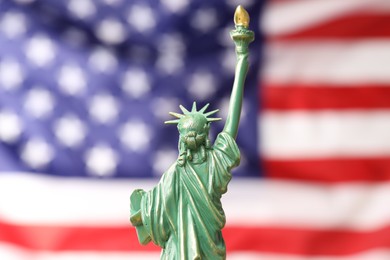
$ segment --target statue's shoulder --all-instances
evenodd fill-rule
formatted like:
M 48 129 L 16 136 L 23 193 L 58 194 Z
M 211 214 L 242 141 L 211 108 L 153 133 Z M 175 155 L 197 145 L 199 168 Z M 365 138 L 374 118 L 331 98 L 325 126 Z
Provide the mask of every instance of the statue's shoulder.
M 213 149 L 217 149 L 226 148 L 226 146 L 229 146 L 233 145 L 233 146 L 237 145 L 236 142 L 236 140 L 229 134 L 223 131 L 219 133 L 216 138 L 213 145 Z
M 171 165 L 163 174 L 160 181 L 168 181 L 174 178 L 175 176 L 176 175 L 180 173 L 181 169 L 181 168 L 178 164 L 177 159 L 175 162 L 171 164 Z
M 229 168 L 235 167 L 239 165 L 240 159 L 240 152 L 237 144 L 235 138 L 234 138 L 229 134 L 225 132 L 220 132 L 222 133 L 219 133 L 214 143 L 213 147 L 213 151 L 216 155 L 216 158 L 218 158 L 225 162 L 227 162 Z

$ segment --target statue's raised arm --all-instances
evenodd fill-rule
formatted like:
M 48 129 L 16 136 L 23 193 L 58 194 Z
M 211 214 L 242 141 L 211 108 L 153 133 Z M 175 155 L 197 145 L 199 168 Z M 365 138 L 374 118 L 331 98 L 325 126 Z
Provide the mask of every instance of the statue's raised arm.
M 237 61 L 235 73 L 235 77 L 232 91 L 229 106 L 229 110 L 225 125 L 223 131 L 225 132 L 234 138 L 236 138 L 238 130 L 239 123 L 242 105 L 244 85 L 245 80 L 248 68 L 248 49 L 249 43 L 254 40 L 254 32 L 248 29 L 249 25 L 249 16 L 244 7 L 238 6 L 235 13 L 234 20 L 236 29 L 230 32 L 230 34 L 235 44 L 236 48 Z

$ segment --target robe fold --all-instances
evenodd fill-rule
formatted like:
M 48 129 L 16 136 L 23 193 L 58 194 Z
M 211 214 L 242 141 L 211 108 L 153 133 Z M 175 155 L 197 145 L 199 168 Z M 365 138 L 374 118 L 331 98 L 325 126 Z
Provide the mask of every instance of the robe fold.
M 220 200 L 222 195 L 227 191 L 227 186 L 231 178 L 231 169 L 239 164 L 240 156 L 238 148 L 234 139 L 226 133 L 222 132 L 218 136 L 212 148 L 207 151 L 207 160 L 199 165 L 188 161 L 182 167 L 175 163 L 165 172 L 157 186 L 148 192 L 142 192 L 139 205 L 142 217 L 143 225 L 137 227 L 139 238 L 145 241 L 145 237 L 141 238 L 140 233 L 146 233 L 155 244 L 163 248 L 161 256 L 162 260 L 226 259 L 225 244 L 220 230 L 225 226 L 225 217 Z

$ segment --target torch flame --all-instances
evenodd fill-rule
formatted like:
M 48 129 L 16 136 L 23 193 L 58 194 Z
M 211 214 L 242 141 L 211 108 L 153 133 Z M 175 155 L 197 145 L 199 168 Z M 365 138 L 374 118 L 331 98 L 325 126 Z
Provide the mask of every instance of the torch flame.
M 235 25 L 239 25 L 244 27 L 247 28 L 249 27 L 250 18 L 248 12 L 240 5 L 238 6 L 237 7 L 234 16 L 234 21 Z

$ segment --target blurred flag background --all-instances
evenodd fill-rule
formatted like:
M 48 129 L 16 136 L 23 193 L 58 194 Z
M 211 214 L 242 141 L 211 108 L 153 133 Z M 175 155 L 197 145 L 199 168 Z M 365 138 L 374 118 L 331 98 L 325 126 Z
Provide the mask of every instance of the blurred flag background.
M 220 108 L 220 116 L 226 118 L 228 101 L 234 76 L 235 52 L 228 32 L 234 28 L 233 17 L 235 7 L 240 3 L 248 10 L 257 39 L 251 45 L 250 64 L 238 142 L 242 152 L 242 160 L 223 199 L 227 222 L 223 231 L 229 259 L 301 260 L 390 260 L 390 0 L 280 0 L 266 1 L 246 0 L 209 1 L 169 0 L 128 1 L 122 0 L 0 0 L 0 260 L 158 259 L 160 249 L 153 245 L 140 246 L 129 222 L 129 194 L 136 188 L 150 189 L 177 157 L 177 129 L 163 124 L 170 111 L 178 111 L 179 104 L 189 107 L 194 100 L 203 105 L 210 102 L 213 109 Z M 213 123 L 212 138 L 222 129 L 223 123 Z

